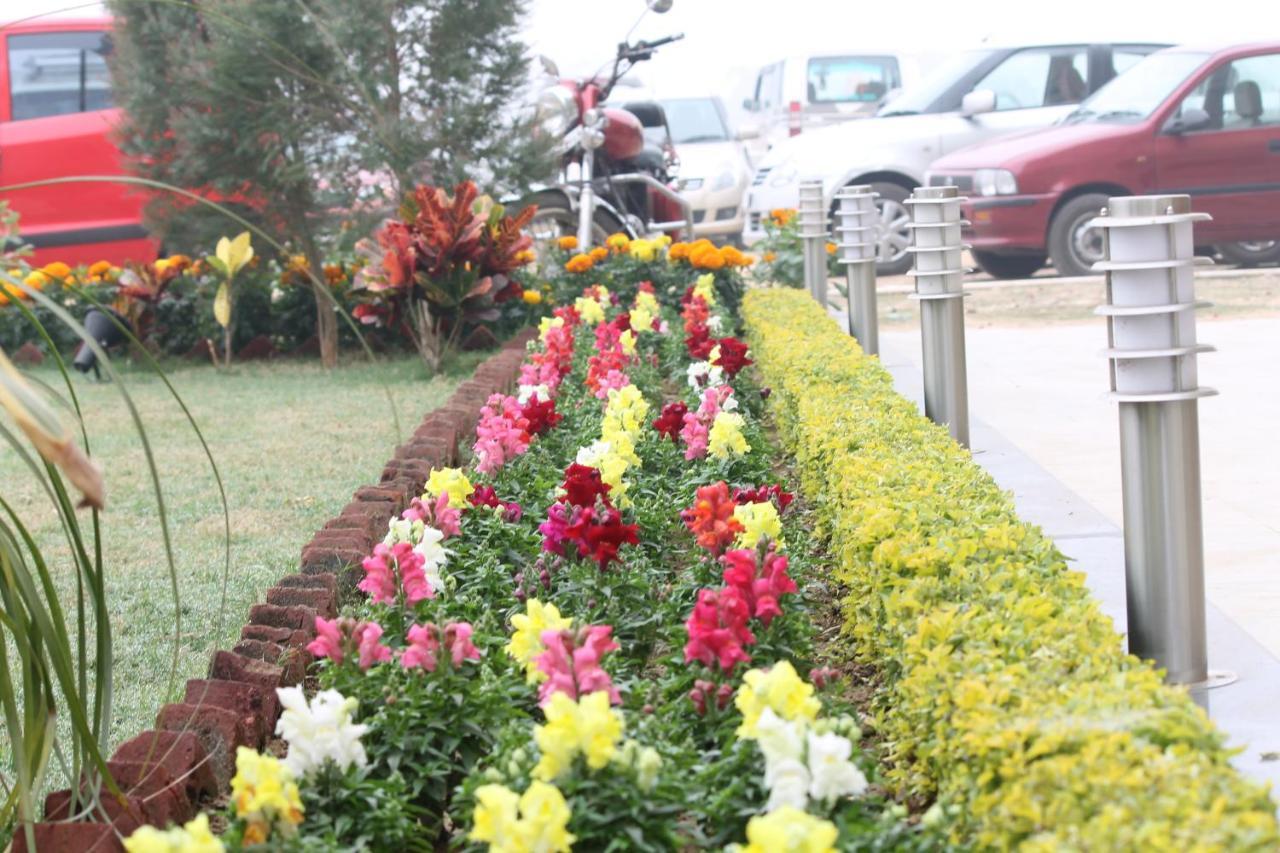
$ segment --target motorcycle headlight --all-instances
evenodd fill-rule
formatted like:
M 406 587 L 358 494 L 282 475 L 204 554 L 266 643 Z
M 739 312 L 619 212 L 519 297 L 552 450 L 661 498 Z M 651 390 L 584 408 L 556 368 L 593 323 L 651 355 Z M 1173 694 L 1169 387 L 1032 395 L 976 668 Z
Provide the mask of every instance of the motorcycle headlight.
M 984 196 L 1012 195 L 1018 192 L 1017 181 L 1012 172 L 1002 169 L 978 169 L 974 176 L 974 190 L 977 195 Z
M 711 191 L 722 191 L 732 188 L 736 182 L 735 176 L 731 170 L 725 170 L 717 176 L 711 186 Z
M 573 94 L 565 87 L 557 84 L 546 88 L 540 94 L 537 101 L 535 114 L 538 133 L 554 137 L 562 136 L 572 125 L 578 117 L 577 105 Z

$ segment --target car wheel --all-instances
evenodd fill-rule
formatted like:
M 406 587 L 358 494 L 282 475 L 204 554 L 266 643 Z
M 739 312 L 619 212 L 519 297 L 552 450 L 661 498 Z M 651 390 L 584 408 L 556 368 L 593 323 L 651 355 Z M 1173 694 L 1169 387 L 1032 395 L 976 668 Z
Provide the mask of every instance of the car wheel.
M 1046 255 L 1009 255 L 983 251 L 972 251 L 973 258 L 982 271 L 997 279 L 1019 279 L 1028 278 L 1044 266 L 1046 259 Z
M 911 220 L 909 209 L 904 203 L 910 194 L 909 190 L 898 184 L 880 182 L 871 184 L 871 190 L 879 195 L 875 203 L 880 215 L 879 221 L 877 275 L 882 276 L 902 275 L 911 268 L 912 259 L 906 250 L 911 244 L 911 233 L 909 227 Z
M 1073 198 L 1061 207 L 1053 218 L 1049 231 L 1049 254 L 1054 266 L 1061 276 L 1082 276 L 1091 274 L 1093 264 L 1105 259 L 1105 248 L 1103 232 L 1088 225 L 1107 204 L 1108 196 L 1100 193 L 1090 193 Z
M 1243 267 L 1251 267 L 1263 264 L 1280 262 L 1280 241 L 1248 241 L 1217 245 L 1217 249 L 1224 259 Z

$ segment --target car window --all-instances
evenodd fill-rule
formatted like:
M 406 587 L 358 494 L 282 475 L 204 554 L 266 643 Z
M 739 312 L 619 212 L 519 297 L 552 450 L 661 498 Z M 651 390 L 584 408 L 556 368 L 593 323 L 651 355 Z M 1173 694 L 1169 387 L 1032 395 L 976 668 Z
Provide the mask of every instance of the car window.
M 763 68 L 758 76 L 754 98 L 756 110 L 769 111 L 776 107 L 780 98 L 781 74 L 780 76 L 781 64 L 777 63 Z
M 715 100 L 711 98 L 682 98 L 661 101 L 671 131 L 672 141 L 676 144 L 686 144 L 702 142 L 727 141 L 730 136 L 722 114 Z
M 1013 54 L 984 77 L 974 86 L 975 90 L 988 89 L 996 93 L 996 111 L 1079 103 L 1087 94 L 1087 52 L 1084 47 L 1074 48 L 1038 48 L 1019 51 Z
M 1180 102 L 1175 115 L 1181 117 L 1191 110 L 1203 110 L 1209 117 L 1209 124 L 1199 132 L 1280 125 L 1280 53 L 1237 60 L 1218 69 L 1206 78 Z
M 1118 47 L 1111 54 L 1113 68 L 1116 76 L 1124 73 L 1151 53 L 1150 48 L 1142 49 Z
M 807 67 L 807 95 L 809 103 L 837 103 L 852 102 L 873 103 L 883 98 L 888 91 L 899 86 L 898 62 L 892 57 L 860 56 L 832 56 L 810 58 Z
M 63 32 L 8 36 L 11 110 L 12 120 L 22 120 L 104 109 L 111 106 L 110 82 L 106 61 L 110 48 L 109 34 L 101 32 Z

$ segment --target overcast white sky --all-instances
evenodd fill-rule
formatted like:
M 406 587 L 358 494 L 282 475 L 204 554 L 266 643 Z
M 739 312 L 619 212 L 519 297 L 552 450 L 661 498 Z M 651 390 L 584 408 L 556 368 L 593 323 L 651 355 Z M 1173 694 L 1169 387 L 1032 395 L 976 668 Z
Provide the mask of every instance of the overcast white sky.
M 901 0 L 879 3 L 854 0 L 677 0 L 667 15 L 648 14 L 632 38 L 653 38 L 677 32 L 685 32 L 686 40 L 663 49 L 655 60 L 637 70 L 636 78 L 665 93 L 721 93 L 729 100 L 740 99 L 759 66 L 789 54 L 852 49 L 913 50 L 930 53 L 973 46 L 986 39 L 1002 42 L 1129 39 L 1162 42 L 1280 40 L 1280 8 L 1274 0 L 950 0 Z M 567 75 L 585 75 L 606 61 L 645 8 L 644 0 L 532 0 L 524 30 L 533 51 L 553 58 Z M 75 6 L 75 0 L 0 0 L 0 21 Z M 83 14 L 101 11 L 95 3 L 62 14 Z

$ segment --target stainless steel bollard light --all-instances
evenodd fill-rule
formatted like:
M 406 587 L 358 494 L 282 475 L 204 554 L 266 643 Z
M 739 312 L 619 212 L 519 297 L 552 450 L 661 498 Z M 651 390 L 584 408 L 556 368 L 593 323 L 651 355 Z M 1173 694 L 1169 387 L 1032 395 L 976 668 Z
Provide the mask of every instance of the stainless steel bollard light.
M 1215 349 L 1196 340 L 1195 310 L 1209 303 L 1195 301 L 1194 266 L 1212 261 L 1194 256 L 1193 224 L 1210 216 L 1192 212 L 1189 195 L 1115 197 L 1092 224 L 1105 234 L 1106 259 L 1093 266 L 1106 274 L 1106 303 L 1096 310 L 1107 320 L 1111 396 L 1119 405 L 1129 651 L 1164 668 L 1170 683 L 1209 687 L 1235 680 L 1230 673 L 1209 673 L 1207 655 L 1197 400 L 1217 393 L 1197 383 L 1197 354 Z
M 827 210 L 823 193 L 823 185 L 820 179 L 801 180 L 799 187 L 799 202 L 797 211 L 799 235 L 802 237 L 805 285 L 815 300 L 825 308 L 827 304 L 827 265 L 825 245 L 828 235 Z
M 879 213 L 875 206 L 876 193 L 872 192 L 870 185 L 854 185 L 845 187 L 836 193 L 837 206 L 835 231 L 840 253 L 840 262 L 846 266 L 848 323 L 850 332 L 858 341 L 863 351 L 869 354 L 878 354 L 878 315 L 876 291 L 876 268 Z
M 915 279 L 915 292 L 912 297 L 919 302 L 921 319 L 925 413 L 934 422 L 945 426 L 960 445 L 969 446 L 969 426 L 962 284 L 967 269 L 963 268 L 960 207 L 964 200 L 955 186 L 919 187 L 905 203 L 911 210 L 912 245 L 906 250 L 913 255 L 913 270 L 908 273 Z

